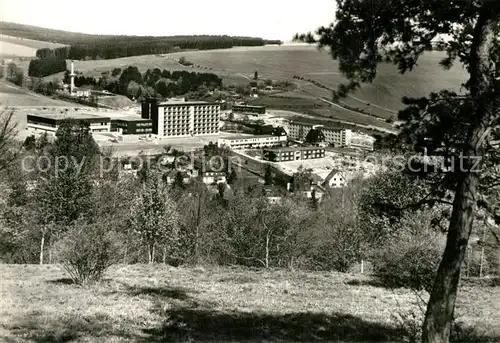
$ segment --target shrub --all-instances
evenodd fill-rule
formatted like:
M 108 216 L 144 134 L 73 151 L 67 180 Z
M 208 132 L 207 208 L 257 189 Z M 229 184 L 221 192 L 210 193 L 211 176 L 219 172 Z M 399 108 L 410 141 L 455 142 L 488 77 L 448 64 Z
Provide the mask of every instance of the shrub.
M 374 265 L 374 274 L 384 285 L 392 288 L 401 287 L 409 288 L 417 291 L 424 290 L 429 291 L 432 289 L 436 273 L 442 254 L 444 247 L 444 239 L 443 235 L 428 228 L 423 228 L 427 224 L 424 220 L 420 223 L 415 221 L 408 226 L 421 226 L 423 229 L 417 230 L 407 227 L 388 239 L 383 247 L 374 253 L 373 263 Z
M 422 309 L 414 308 L 410 310 L 399 308 L 392 316 L 397 328 L 401 329 L 401 341 L 405 343 L 416 343 L 421 342 L 422 334 L 422 329 L 424 318 L 424 312 Z
M 77 284 L 83 285 L 100 281 L 106 269 L 117 261 L 119 254 L 119 247 L 114 233 L 108 229 L 107 225 L 99 223 L 93 224 L 77 223 L 70 227 L 63 237 L 57 244 L 58 259 L 69 274 L 72 280 Z
M 193 63 L 189 61 L 183 56 L 181 58 L 180 56 L 179 62 L 181 65 L 188 66 L 193 66 Z

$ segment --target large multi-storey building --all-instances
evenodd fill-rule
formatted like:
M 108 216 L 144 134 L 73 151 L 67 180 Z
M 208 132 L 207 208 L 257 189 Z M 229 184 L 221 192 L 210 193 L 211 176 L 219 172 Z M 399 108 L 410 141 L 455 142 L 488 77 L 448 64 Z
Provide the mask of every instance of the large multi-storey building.
M 372 136 L 346 129 L 326 127 L 321 125 L 315 125 L 307 123 L 295 122 L 289 122 L 288 127 L 288 136 L 292 139 L 302 141 L 304 141 L 310 130 L 314 129 L 318 129 L 322 131 L 325 137 L 326 143 L 335 147 L 355 148 L 358 149 L 373 151 L 373 147 L 375 140 Z
M 285 148 L 279 148 L 263 149 L 263 159 L 268 161 L 275 162 L 281 162 L 303 160 L 317 159 L 325 157 L 325 149 L 318 147 L 289 147 Z
M 184 101 L 171 101 L 162 103 L 158 103 L 154 101 L 147 101 L 142 104 L 142 119 L 151 119 L 153 123 L 153 133 L 161 137 L 185 137 L 207 135 L 219 135 L 220 111 L 220 104 L 197 101 L 195 102 L 182 100 Z
M 264 135 L 260 136 L 235 136 L 231 137 L 219 138 L 218 142 L 218 146 L 226 146 L 232 149 L 243 149 L 262 148 L 267 147 L 282 146 L 286 144 L 287 140 L 287 136 L 285 135 L 278 136 L 268 135 Z
M 91 114 L 68 113 L 64 114 L 58 113 L 45 113 L 41 114 L 27 114 L 27 129 L 32 131 L 35 133 L 42 133 L 55 134 L 63 121 L 70 119 L 80 123 L 85 123 L 89 128 L 91 133 L 104 132 L 111 132 L 111 119 L 108 117 L 103 117 Z

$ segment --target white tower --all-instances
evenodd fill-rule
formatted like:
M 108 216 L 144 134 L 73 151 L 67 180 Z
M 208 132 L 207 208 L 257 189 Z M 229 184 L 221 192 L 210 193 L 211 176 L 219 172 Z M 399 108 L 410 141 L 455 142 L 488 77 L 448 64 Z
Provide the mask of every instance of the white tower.
M 70 85 L 70 94 L 74 94 L 74 87 L 75 89 L 74 80 L 75 76 L 74 69 L 74 61 L 71 61 L 71 65 L 70 80 L 71 78 Z

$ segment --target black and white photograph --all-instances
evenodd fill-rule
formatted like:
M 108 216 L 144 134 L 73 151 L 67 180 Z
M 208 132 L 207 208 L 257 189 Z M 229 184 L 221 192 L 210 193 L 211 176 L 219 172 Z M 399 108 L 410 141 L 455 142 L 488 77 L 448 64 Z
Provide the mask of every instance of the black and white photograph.
M 0 0 L 0 343 L 500 343 L 500 0 L 258 0 L 124 1 Z

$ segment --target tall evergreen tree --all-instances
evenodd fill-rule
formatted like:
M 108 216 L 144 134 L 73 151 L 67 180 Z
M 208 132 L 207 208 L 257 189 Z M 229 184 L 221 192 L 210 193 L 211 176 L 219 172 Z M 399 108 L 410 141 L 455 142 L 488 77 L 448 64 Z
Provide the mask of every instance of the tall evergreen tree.
M 273 185 L 274 183 L 274 179 L 272 171 L 272 168 L 270 164 L 266 164 L 265 169 L 264 179 L 265 185 Z

